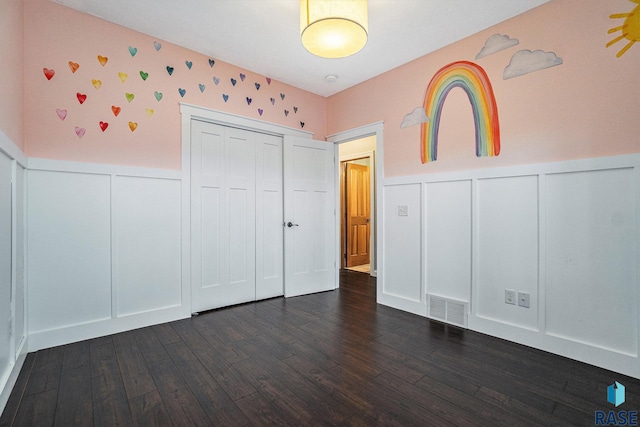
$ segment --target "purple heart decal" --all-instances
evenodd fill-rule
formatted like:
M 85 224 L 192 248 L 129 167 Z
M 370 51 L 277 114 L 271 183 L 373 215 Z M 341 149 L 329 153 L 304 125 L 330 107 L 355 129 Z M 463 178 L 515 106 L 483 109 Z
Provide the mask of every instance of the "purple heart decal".
M 297 113 L 298 109 L 299 108 L 295 106 L 293 107 L 294 113 Z
M 260 84 L 259 83 L 255 83 L 256 90 L 259 90 L 260 88 Z
M 272 80 L 270 77 L 266 77 L 266 80 L 269 86 L 271 84 L 271 80 Z
M 220 79 L 219 78 L 214 76 L 213 79 L 215 85 L 218 85 L 220 81 Z
M 224 100 L 225 104 L 228 101 L 229 97 L 229 95 L 225 94 L 222 95 L 222 96 Z
M 248 97 L 246 97 L 246 102 L 247 100 L 248 105 L 251 105 L 252 101 L 252 98 Z
M 56 109 L 57 116 L 61 119 L 60 120 L 64 121 L 67 115 L 67 110 L 65 109 Z
M 239 74 L 241 81 L 243 81 L 243 83 L 246 77 L 246 75 L 242 73 Z
M 258 107 L 258 112 L 261 117 L 263 113 L 263 109 L 259 108 Z
M 271 97 L 273 98 L 270 98 L 270 103 L 271 101 L 272 105 L 275 105 L 275 98 Z
M 289 112 L 289 111 L 285 109 L 284 112 L 285 116 L 288 116 Z
M 216 62 L 212 59 L 210 59 L 208 60 L 210 67 L 213 67 L 215 63 Z

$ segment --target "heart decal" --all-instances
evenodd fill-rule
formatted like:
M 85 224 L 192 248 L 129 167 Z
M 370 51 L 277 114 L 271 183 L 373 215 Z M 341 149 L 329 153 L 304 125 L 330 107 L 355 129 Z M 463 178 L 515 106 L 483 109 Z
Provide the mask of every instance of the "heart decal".
M 263 109 L 259 108 L 258 107 L 258 112 L 261 117 L 263 113 Z
M 100 121 L 99 124 L 100 127 L 103 133 L 106 130 L 109 125 L 107 122 Z
M 72 72 L 73 73 L 74 73 L 78 70 L 79 66 L 79 64 L 71 61 L 69 61 L 68 64 Z
M 85 128 L 81 128 L 77 126 L 75 128 L 75 132 L 78 137 L 78 138 L 82 138 L 85 134 L 86 131 Z
M 213 79 L 215 85 L 218 85 L 220 81 L 220 79 L 219 78 L 214 76 Z
M 166 66 L 166 69 L 169 75 L 171 76 L 174 70 L 174 68 L 170 66 Z
M 213 67 L 215 63 L 216 62 L 212 59 L 210 59 L 208 60 L 210 67 Z
M 162 93 L 155 91 L 154 94 L 155 97 L 158 102 L 162 99 L 163 95 Z
M 43 72 L 47 80 L 51 80 L 54 76 L 55 75 L 55 71 L 53 69 L 43 68 Z
M 135 97 L 135 95 L 131 93 L 125 93 L 125 96 L 128 102 L 130 103 Z
M 285 117 L 287 117 L 289 113 L 289 112 L 290 111 L 285 109 L 284 111 Z
M 137 122 L 131 122 L 131 120 L 128 124 L 130 129 L 132 132 L 135 131 L 138 126 Z
M 111 108 L 114 115 L 115 116 L 117 117 L 121 111 L 121 107 L 112 105 L 112 107 Z
M 102 85 L 102 81 L 100 80 L 92 79 L 91 82 L 95 89 L 100 89 L 101 85 Z
M 182 88 L 179 88 L 178 91 L 181 97 L 184 97 L 186 93 L 186 90 Z
M 295 106 L 293 107 L 294 113 L 297 113 L 298 109 L 299 108 Z
M 225 94 L 222 95 L 222 96 L 224 100 L 225 104 L 228 101 L 229 97 L 229 95 Z
M 137 48 L 130 46 L 128 48 L 129 52 L 133 58 L 136 54 L 137 54 L 138 50 Z
M 256 90 L 259 90 L 261 85 L 259 83 L 255 83 Z
M 60 120 L 64 121 L 67 115 L 67 110 L 65 109 L 56 109 L 56 113 Z
M 243 83 L 246 77 L 246 75 L 242 73 L 239 74 L 241 81 L 243 81 Z
M 145 111 L 146 115 L 150 118 L 152 117 L 155 111 L 155 110 L 147 108 L 146 110 L 145 108 Z
M 266 80 L 269 86 L 271 84 L 271 80 L 272 80 L 270 77 L 266 77 Z
M 122 83 L 124 83 L 128 77 L 128 74 L 121 72 L 118 73 L 119 79 L 120 79 Z
M 87 95 L 78 92 L 76 95 L 78 100 L 80 104 L 83 104 L 86 100 L 87 99 Z
M 104 67 L 108 61 L 108 57 L 103 57 L 105 56 L 98 55 L 97 58 L 100 64 Z
M 246 97 L 247 104 L 250 105 L 251 105 L 252 101 L 252 98 L 248 97 Z
M 285 94 L 284 93 L 280 93 L 281 100 L 284 100 L 285 98 Z
M 185 62 L 185 66 L 186 65 L 188 69 L 191 69 L 193 64 L 192 61 L 190 61 L 186 60 Z
M 198 84 L 199 90 L 200 88 L 201 93 L 203 93 L 205 89 L 205 85 L 203 84 Z
M 235 86 L 237 82 L 236 79 L 232 78 L 230 79 L 233 86 Z
M 141 71 L 139 73 L 140 75 L 144 82 L 148 78 L 149 74 L 147 72 Z
M 162 44 L 156 41 L 154 41 L 153 44 L 156 51 L 158 51 L 162 48 Z
M 275 98 L 271 97 L 270 100 L 271 104 L 274 105 L 275 105 L 275 100 L 276 102 Z
M 304 129 L 305 123 L 301 121 L 300 124 L 302 129 L 303 127 Z

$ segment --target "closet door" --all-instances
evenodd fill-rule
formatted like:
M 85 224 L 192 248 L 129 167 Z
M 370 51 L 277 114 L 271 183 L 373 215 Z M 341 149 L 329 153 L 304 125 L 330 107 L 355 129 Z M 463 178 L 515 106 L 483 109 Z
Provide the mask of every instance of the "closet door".
M 192 311 L 196 312 L 256 300 L 256 171 L 255 162 L 256 148 L 255 135 L 251 132 L 192 120 L 191 208 L 192 230 L 191 236 L 192 276 Z

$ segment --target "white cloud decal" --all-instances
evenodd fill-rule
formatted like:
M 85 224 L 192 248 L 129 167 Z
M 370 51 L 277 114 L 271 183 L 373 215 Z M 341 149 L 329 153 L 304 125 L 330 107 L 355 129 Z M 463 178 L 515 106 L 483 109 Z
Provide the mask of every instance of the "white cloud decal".
M 547 68 L 559 65 L 564 61 L 553 52 L 545 52 L 541 50 L 529 51 L 531 50 L 520 50 L 513 55 L 509 64 L 504 70 L 503 75 L 504 80 L 520 76 Z
M 510 38 L 508 35 L 494 34 L 487 39 L 484 46 L 476 56 L 475 59 L 478 59 L 490 55 L 519 44 L 519 40 Z
M 424 123 L 429 121 L 429 117 L 426 114 L 426 110 L 422 107 L 416 107 L 412 112 L 405 115 L 402 122 L 400 128 L 404 128 L 419 124 Z

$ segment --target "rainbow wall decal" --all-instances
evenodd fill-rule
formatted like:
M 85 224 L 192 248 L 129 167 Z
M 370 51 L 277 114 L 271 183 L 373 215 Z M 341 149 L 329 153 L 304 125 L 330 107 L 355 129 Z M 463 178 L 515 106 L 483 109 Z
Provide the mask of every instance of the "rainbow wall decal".
M 500 152 L 500 136 L 497 106 L 490 81 L 484 69 L 472 62 L 466 61 L 458 61 L 441 68 L 433 77 L 427 87 L 424 100 L 424 108 L 430 120 L 421 125 L 421 159 L 423 163 L 437 160 L 438 133 L 440 118 L 444 102 L 449 92 L 456 87 L 462 88 L 468 96 L 472 106 L 475 124 L 476 148 L 476 156 L 497 156 Z

